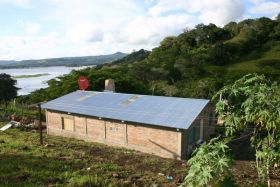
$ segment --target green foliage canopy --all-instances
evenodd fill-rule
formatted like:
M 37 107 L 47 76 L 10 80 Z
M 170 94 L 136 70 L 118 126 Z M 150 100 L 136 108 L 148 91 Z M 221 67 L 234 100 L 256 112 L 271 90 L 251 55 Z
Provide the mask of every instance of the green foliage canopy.
M 176 36 L 170 36 L 165 38 L 158 47 L 154 48 L 151 52 L 144 50 L 135 51 L 122 59 L 106 65 L 98 65 L 96 68 L 78 71 L 74 71 L 68 75 L 62 76 L 55 80 L 49 81 L 49 88 L 37 91 L 23 100 L 30 102 L 38 101 L 38 99 L 47 100 L 55 98 L 77 89 L 77 78 L 81 75 L 86 76 L 90 81 L 90 90 L 102 91 L 104 88 L 104 80 L 110 78 L 115 79 L 117 91 L 132 93 L 186 97 L 210 98 L 219 90 L 224 86 L 232 83 L 236 80 L 249 73 L 256 72 L 265 75 L 272 80 L 280 81 L 280 73 L 279 68 L 280 54 L 279 56 L 280 45 L 279 30 L 280 24 L 279 20 L 272 20 L 268 18 L 257 18 L 244 20 L 238 23 L 232 22 L 223 27 L 219 27 L 213 24 L 205 25 L 201 24 L 192 29 L 185 29 L 184 32 Z
M 226 129 L 226 134 L 229 136 L 234 135 L 235 132 L 248 129 L 253 129 L 252 132 L 251 145 L 255 148 L 256 154 L 256 166 L 260 177 L 267 180 L 269 187 L 270 185 L 270 172 L 273 167 L 279 163 L 280 159 L 280 114 L 280 95 L 279 93 L 280 89 L 277 83 L 270 82 L 264 75 L 248 74 L 235 82 L 233 85 L 226 86 L 215 95 L 213 99 L 219 99 L 216 105 L 216 110 L 219 118 L 223 119 Z
M 6 105 L 8 101 L 16 97 L 17 96 L 17 92 L 18 88 L 16 86 L 17 81 L 13 79 L 12 78 L 10 75 L 2 73 L 1 75 L 0 73 L 0 102 L 4 102 Z

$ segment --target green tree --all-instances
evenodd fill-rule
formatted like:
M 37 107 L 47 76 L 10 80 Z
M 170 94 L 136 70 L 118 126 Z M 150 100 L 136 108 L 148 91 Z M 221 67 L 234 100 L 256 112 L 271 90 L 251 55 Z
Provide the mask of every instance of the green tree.
M 278 40 L 280 40 L 280 14 L 278 15 L 279 17 L 279 21 L 278 19 L 277 23 L 274 28 L 273 32 L 271 32 L 270 36 L 275 39 Z
M 256 165 L 259 177 L 266 179 L 269 187 L 270 185 L 270 174 L 273 167 L 279 163 L 280 153 L 279 137 L 280 129 L 280 99 L 279 88 L 276 83 L 271 82 L 262 75 L 253 74 L 249 74 L 238 80 L 232 85 L 225 87 L 216 94 L 214 98 L 219 100 L 216 105 L 216 112 L 218 113 L 218 117 L 224 120 L 226 128 L 226 134 L 229 136 L 233 135 L 235 132 L 251 128 L 253 129 L 252 134 L 251 143 L 256 152 Z
M 0 102 L 4 102 L 5 103 L 5 107 L 7 107 L 7 105 L 8 101 L 16 97 L 17 96 L 17 92 L 18 88 L 15 86 L 17 82 L 17 81 L 13 79 L 10 75 L 3 73 L 1 74 L 0 75 Z
M 239 31 L 237 27 L 237 23 L 235 22 L 231 22 L 227 24 L 224 26 L 224 29 L 228 31 L 230 33 L 231 37 L 235 36 L 236 35 L 240 32 Z
M 229 147 L 227 146 L 225 141 L 222 141 L 217 138 L 213 138 L 208 144 L 204 144 L 195 150 L 192 158 L 188 160 L 187 164 L 191 166 L 186 177 L 183 183 L 181 186 L 195 187 L 199 187 L 208 186 L 212 183 L 221 180 L 223 175 L 226 173 L 232 161 L 231 157 L 229 155 Z
M 81 75 L 86 76 L 90 82 L 89 90 L 103 91 L 104 87 L 104 80 L 108 78 L 116 79 L 116 91 L 145 94 L 168 95 L 183 97 L 191 97 L 210 98 L 225 85 L 231 83 L 245 75 L 251 72 L 261 72 L 271 79 L 280 81 L 280 75 L 278 65 L 279 57 L 278 52 L 280 37 L 280 24 L 279 20 L 271 20 L 267 18 L 260 18 L 258 19 L 248 19 L 238 23 L 232 22 L 222 28 L 213 24 L 205 25 L 201 24 L 192 29 L 185 29 L 184 32 L 176 36 L 167 37 L 155 48 L 150 52 L 144 50 L 136 51 L 117 61 L 84 70 L 74 71 L 67 75 L 48 81 L 49 87 L 43 90 L 32 93 L 32 96 L 27 96 L 20 100 L 28 102 L 38 102 L 38 99 L 49 100 L 71 92 L 78 89 L 77 80 Z

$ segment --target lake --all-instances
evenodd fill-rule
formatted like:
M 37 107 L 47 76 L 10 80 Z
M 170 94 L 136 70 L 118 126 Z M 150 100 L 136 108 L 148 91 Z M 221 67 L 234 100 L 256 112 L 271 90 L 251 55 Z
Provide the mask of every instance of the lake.
M 71 67 L 57 66 L 55 67 L 50 67 L 30 68 L 9 69 L 0 69 L 0 73 L 5 73 L 15 77 L 19 76 L 30 75 L 34 75 L 43 74 L 43 76 L 38 77 L 20 78 L 16 78 L 17 82 L 17 87 L 21 89 L 19 90 L 18 91 L 18 95 L 26 95 L 35 90 L 48 87 L 47 81 L 56 77 L 66 74 L 70 73 L 72 70 L 76 70 L 83 69 L 88 67 L 90 66 L 75 67 Z

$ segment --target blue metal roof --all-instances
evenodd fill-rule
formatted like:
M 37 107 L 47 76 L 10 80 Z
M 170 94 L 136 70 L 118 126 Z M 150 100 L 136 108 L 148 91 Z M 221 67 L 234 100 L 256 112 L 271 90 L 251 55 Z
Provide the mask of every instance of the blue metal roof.
M 203 99 L 181 98 L 175 97 L 153 96 L 106 92 L 84 91 L 76 91 L 48 102 L 42 105 L 42 108 L 59 111 L 74 113 L 83 115 L 92 116 L 139 123 L 182 129 L 187 129 L 197 117 L 210 100 Z

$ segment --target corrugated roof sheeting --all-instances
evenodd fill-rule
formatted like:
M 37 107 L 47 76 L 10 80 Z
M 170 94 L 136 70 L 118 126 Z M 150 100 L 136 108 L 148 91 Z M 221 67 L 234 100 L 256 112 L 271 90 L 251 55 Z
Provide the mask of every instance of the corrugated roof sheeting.
M 76 91 L 46 103 L 42 105 L 42 108 L 85 115 L 133 122 L 176 128 L 183 129 L 187 129 L 192 123 L 210 100 L 185 98 L 156 96 L 140 95 L 118 93 L 106 92 L 80 91 Z

